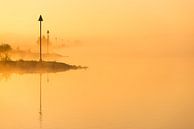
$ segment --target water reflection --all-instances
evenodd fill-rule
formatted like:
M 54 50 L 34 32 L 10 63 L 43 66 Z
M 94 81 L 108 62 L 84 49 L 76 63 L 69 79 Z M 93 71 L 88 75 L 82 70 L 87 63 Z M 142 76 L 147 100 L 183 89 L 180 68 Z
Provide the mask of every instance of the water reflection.
M 15 74 L 11 75 L 8 81 L 0 81 L 0 128 L 3 129 L 64 129 L 88 129 L 92 128 L 99 129 L 154 129 L 158 128 L 163 129 L 181 128 L 192 129 L 194 116 L 193 110 L 193 104 L 194 96 L 192 91 L 194 90 L 193 83 L 194 70 L 193 68 L 194 60 L 188 59 L 142 59 L 132 59 L 128 60 L 124 58 L 123 60 L 100 61 L 106 59 L 100 59 L 88 65 L 92 67 L 86 71 L 85 70 L 71 71 L 53 74 L 42 73 L 21 75 Z M 48 86 L 49 75 L 50 77 L 49 85 L 54 84 L 53 86 Z M 101 61 L 104 64 L 97 63 Z M 10 126 L 10 120 L 12 123 Z
M 9 73 L 0 73 L 0 80 L 8 80 L 10 78 L 11 74 Z
M 39 95 L 40 99 L 40 107 L 39 111 L 40 119 L 39 118 L 40 122 L 40 128 L 42 128 L 42 114 L 43 116 L 42 111 L 42 73 L 40 73 L 40 81 L 39 79 L 40 83 L 40 97 Z
M 86 69 L 88 68 L 86 67 L 78 66 L 65 64 L 65 63 L 47 62 L 42 63 L 30 61 L 30 62 L 17 61 L 19 62 L 10 61 L 4 62 L 0 61 L 0 80 L 4 80 L 8 81 L 10 80 L 12 75 L 35 75 L 33 74 L 39 75 L 39 116 L 40 128 L 42 128 L 43 115 L 42 106 L 42 97 L 43 89 L 42 85 L 43 81 L 42 82 L 43 76 L 44 73 L 46 76 L 46 82 L 49 83 L 49 75 L 47 74 L 52 73 L 65 72 L 69 70 Z M 34 63 L 36 66 L 33 65 Z M 27 66 L 31 65 L 30 67 Z M 24 96 L 23 96 L 24 98 L 26 97 Z

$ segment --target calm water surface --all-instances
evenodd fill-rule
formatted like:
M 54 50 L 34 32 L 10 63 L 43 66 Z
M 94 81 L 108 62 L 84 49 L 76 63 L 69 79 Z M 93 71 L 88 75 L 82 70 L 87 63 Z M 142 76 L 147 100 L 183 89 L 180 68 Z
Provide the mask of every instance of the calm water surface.
M 194 129 L 194 119 L 194 68 L 194 58 L 180 57 L 160 57 L 156 58 L 146 57 L 140 57 L 114 56 L 108 55 L 104 56 L 95 54 L 88 55 L 83 53 L 78 56 L 73 56 L 63 60 L 71 64 L 86 65 L 90 67 L 86 70 L 72 70 L 60 73 L 44 74 L 6 74 L 1 76 L 0 85 L 0 129 L 86 129 Z M 40 107 L 40 82 L 42 87 L 42 110 Z M 39 114 L 41 109 L 42 115 Z

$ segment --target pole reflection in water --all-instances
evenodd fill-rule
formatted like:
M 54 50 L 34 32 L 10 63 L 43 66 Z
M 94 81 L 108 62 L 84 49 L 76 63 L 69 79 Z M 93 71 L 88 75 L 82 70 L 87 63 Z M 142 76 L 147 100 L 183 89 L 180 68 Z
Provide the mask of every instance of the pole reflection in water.
M 47 72 L 47 83 L 49 83 L 49 77 Z
M 43 117 L 42 106 L 42 97 L 43 89 L 42 85 L 43 81 L 42 82 L 43 74 L 44 73 L 40 73 L 39 76 L 39 93 L 40 91 L 39 96 L 39 116 L 40 128 L 42 128 Z M 49 83 L 49 76 L 47 72 L 47 83 Z
M 39 99 L 40 102 L 39 113 L 40 127 L 41 129 L 42 127 L 42 73 L 40 73 L 40 99 L 39 97 L 40 101 Z

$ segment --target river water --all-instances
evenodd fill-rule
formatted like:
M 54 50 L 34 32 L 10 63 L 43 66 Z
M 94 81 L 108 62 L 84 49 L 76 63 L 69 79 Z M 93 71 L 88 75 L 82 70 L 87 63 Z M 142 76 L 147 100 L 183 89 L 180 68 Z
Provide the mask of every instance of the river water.
M 72 70 L 60 73 L 38 74 L 5 74 L 1 75 L 0 86 L 0 129 L 194 129 L 193 119 L 194 121 L 194 68 L 194 58 L 190 57 L 170 57 L 166 56 L 152 57 L 136 57 L 124 55 L 107 54 L 93 51 L 80 50 L 77 54 L 71 55 L 71 49 L 67 53 L 70 57 L 63 58 L 63 61 L 71 64 L 88 66 L 88 70 Z

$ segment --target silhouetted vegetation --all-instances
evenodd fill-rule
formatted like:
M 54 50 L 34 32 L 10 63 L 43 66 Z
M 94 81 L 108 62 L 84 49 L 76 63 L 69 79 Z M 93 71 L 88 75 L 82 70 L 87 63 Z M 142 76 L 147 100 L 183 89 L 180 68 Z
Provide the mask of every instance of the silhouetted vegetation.
M 20 60 L 18 61 L 0 61 L 0 71 L 1 73 L 5 72 L 4 73 L 8 72 L 13 73 L 38 73 L 61 72 L 73 69 L 84 69 L 88 68 L 86 67 L 71 65 L 63 63 L 56 62 L 42 61 L 43 62 L 35 61 L 28 61 Z
M 67 64 L 53 61 L 41 61 L 43 62 L 37 61 L 28 61 L 21 59 L 17 61 L 12 61 L 9 56 L 11 50 L 13 55 L 14 50 L 12 50 L 11 46 L 8 44 L 1 44 L 0 47 L 0 73 L 38 73 L 61 72 L 73 69 L 86 69 L 87 67 L 78 66 L 72 65 Z M 21 54 L 25 55 L 26 53 L 24 52 Z M 16 51 L 15 55 L 17 53 Z M 49 56 L 51 56 L 50 53 Z M 58 54 L 57 56 L 59 56 Z
M 0 60 L 3 61 L 9 61 L 10 60 L 9 53 L 12 49 L 10 45 L 8 44 L 1 44 L 0 47 Z

